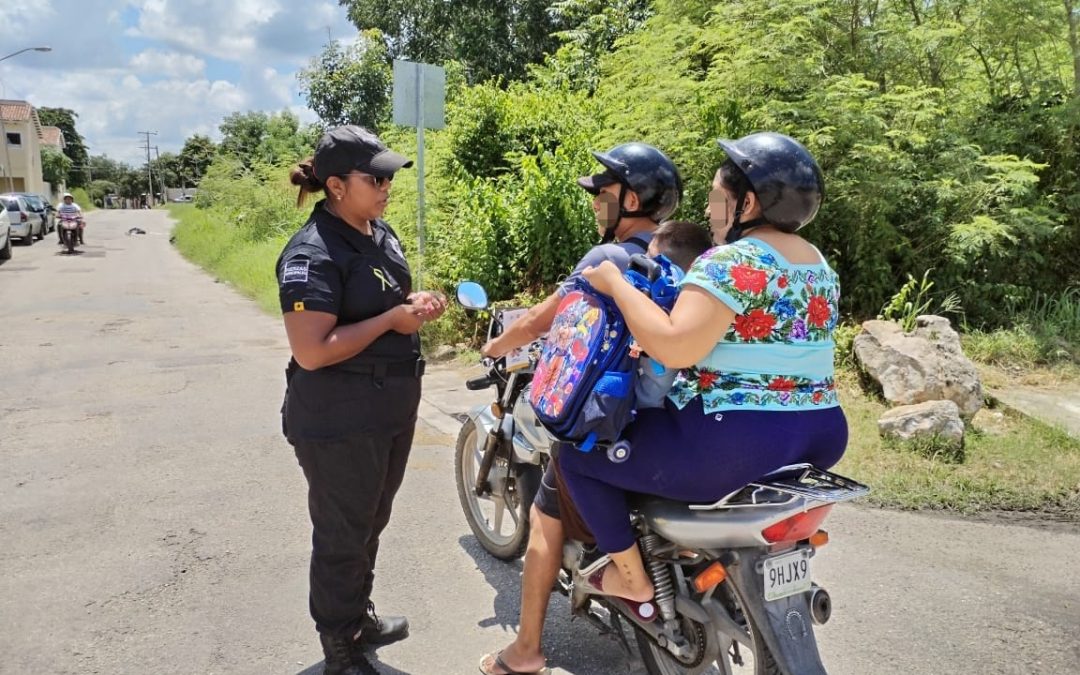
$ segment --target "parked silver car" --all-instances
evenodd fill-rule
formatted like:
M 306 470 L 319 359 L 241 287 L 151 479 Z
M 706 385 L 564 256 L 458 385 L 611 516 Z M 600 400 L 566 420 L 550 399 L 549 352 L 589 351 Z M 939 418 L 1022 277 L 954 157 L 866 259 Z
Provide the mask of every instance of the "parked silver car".
M 17 237 L 26 245 L 32 245 L 35 238 L 42 239 L 44 226 L 39 216 L 31 210 L 25 198 L 14 193 L 0 194 L 0 202 L 3 202 L 4 208 L 10 220 L 12 236 Z
M 10 193 L 24 198 L 30 210 L 40 218 L 42 222 L 42 230 L 40 239 L 52 231 L 56 230 L 56 222 L 55 209 L 47 198 L 37 194 L 27 193 Z

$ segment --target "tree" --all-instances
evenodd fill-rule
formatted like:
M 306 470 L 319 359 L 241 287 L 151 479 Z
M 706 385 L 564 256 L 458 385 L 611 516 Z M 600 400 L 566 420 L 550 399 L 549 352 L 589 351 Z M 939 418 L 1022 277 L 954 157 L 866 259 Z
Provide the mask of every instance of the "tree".
M 330 41 L 319 56 L 311 60 L 308 68 L 300 71 L 297 76 L 304 96 L 309 106 L 328 127 L 355 123 L 377 131 L 388 119 L 392 79 L 392 73 L 388 51 L 378 30 L 369 30 L 361 33 L 360 38 L 355 44 L 347 47 L 336 41 Z
M 558 40 L 551 34 L 558 28 L 549 12 L 549 0 L 459 0 L 453 3 L 442 0 L 338 0 L 347 9 L 350 20 L 362 31 L 373 28 L 381 31 L 391 57 L 440 64 L 453 60 L 463 62 L 469 82 L 480 82 L 495 77 L 518 79 L 525 77 L 527 65 L 540 62 L 558 47 Z
M 319 130 L 313 126 L 301 127 L 298 116 L 288 110 L 269 116 L 267 123 L 267 132 L 260 146 L 259 155 L 267 165 L 278 166 L 287 163 L 292 163 L 311 155 L 318 138 Z
M 223 137 L 220 147 L 222 151 L 236 156 L 247 163 L 255 159 L 259 147 L 266 135 L 269 117 L 266 112 L 256 111 L 250 111 L 245 113 L 233 113 L 225 117 L 219 126 Z
M 1072 55 L 1074 83 L 1073 95 L 1080 98 L 1080 38 L 1078 38 L 1078 31 L 1080 31 L 1080 16 L 1077 15 L 1080 9 L 1077 5 L 1076 0 L 1063 0 L 1067 16 L 1069 43 Z
M 44 126 L 56 126 L 62 130 L 65 142 L 64 154 L 77 166 L 84 166 L 88 163 L 89 153 L 83 137 L 76 131 L 76 121 L 79 115 L 70 109 L 41 107 L 37 109 L 39 117 Z M 86 173 L 82 171 L 76 171 L 70 175 L 70 186 L 75 187 L 82 187 L 87 183 Z
M 186 183 L 182 175 L 181 164 L 178 154 L 166 152 L 154 159 L 150 163 L 150 167 L 154 176 L 155 184 L 155 191 L 159 191 L 163 185 L 166 187 L 180 187 Z
M 66 182 L 73 163 L 68 157 L 57 148 L 49 146 L 44 146 L 41 151 L 42 170 L 44 180 L 49 183 L 55 188 Z
M 213 160 L 217 150 L 217 145 L 207 136 L 196 134 L 187 139 L 179 154 L 180 170 L 184 182 L 197 185 Z
M 102 180 L 116 182 L 127 171 L 131 171 L 130 167 L 122 162 L 112 159 L 105 155 L 97 155 L 90 157 L 87 163 L 87 171 L 91 176 L 93 181 Z

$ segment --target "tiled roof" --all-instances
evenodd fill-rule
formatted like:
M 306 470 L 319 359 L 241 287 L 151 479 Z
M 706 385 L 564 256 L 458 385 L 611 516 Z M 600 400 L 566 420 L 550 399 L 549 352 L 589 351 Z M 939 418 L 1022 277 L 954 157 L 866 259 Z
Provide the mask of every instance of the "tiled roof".
M 24 101 L 2 100 L 0 103 L 0 118 L 4 121 L 15 122 L 28 121 L 32 119 L 33 108 L 30 104 Z
M 42 126 L 42 142 L 46 145 L 58 147 L 62 147 L 63 145 L 62 129 L 54 126 Z

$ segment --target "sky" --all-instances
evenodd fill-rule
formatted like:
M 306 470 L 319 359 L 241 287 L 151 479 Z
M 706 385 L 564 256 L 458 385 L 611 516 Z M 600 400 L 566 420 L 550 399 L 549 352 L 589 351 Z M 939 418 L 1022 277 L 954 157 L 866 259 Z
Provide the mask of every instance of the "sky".
M 305 123 L 316 119 L 299 94 L 296 74 L 331 39 L 353 40 L 357 32 L 336 0 L 0 0 L 0 58 L 25 47 L 51 46 L 51 53 L 27 52 L 0 63 L 0 98 L 26 100 L 36 106 L 69 108 L 78 113 L 77 128 L 87 141 L 91 155 L 102 154 L 137 165 L 146 162 L 139 131 L 157 131 L 150 141 L 162 151 L 178 152 L 186 138 L 198 132 L 219 140 L 218 124 L 225 115 L 236 111 L 292 109 Z

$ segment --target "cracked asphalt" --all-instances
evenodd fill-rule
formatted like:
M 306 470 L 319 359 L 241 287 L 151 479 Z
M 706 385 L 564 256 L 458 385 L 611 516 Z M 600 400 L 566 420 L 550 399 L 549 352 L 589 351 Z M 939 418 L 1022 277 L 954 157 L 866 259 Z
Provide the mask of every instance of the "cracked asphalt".
M 279 320 L 260 313 L 254 305 L 181 258 L 169 244 L 168 215 L 158 210 L 90 213 L 86 245 L 78 256 L 63 256 L 52 239 L 16 249 L 0 269 L 0 674 L 170 673 L 185 674 L 318 674 L 321 657 L 306 607 L 309 530 L 303 477 L 278 428 L 287 347 Z M 832 542 L 815 561 L 816 578 L 834 594 L 835 618 L 817 631 L 824 661 L 834 675 L 923 673 L 1080 674 L 1080 577 L 1074 570 L 1080 539 L 1076 527 L 1039 528 L 852 507 L 837 508 L 829 522 Z M 471 675 L 481 655 L 510 641 L 517 622 L 519 565 L 498 563 L 485 556 L 468 533 L 454 490 L 451 447 L 459 424 L 453 417 L 485 396 L 464 391 L 461 372 L 435 367 L 426 379 L 422 417 L 407 476 L 380 555 L 375 598 L 381 612 L 409 614 L 413 637 L 378 652 L 379 670 L 386 674 Z M 545 646 L 555 672 L 588 675 L 640 673 L 639 663 L 581 621 L 569 622 L 565 600 L 556 597 L 548 619 Z M 136 225 L 148 234 L 126 235 Z

